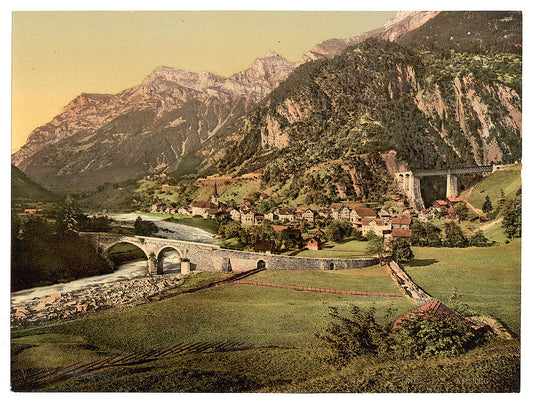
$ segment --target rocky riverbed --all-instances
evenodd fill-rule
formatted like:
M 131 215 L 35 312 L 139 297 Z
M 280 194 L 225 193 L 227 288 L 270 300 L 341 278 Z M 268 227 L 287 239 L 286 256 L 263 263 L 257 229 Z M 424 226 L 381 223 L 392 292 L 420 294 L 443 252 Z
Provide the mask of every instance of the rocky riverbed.
M 180 274 L 169 274 L 167 275 L 157 275 L 134 279 L 111 282 L 75 291 L 61 292 L 53 292 L 45 297 L 18 302 L 11 304 L 11 327 L 17 327 L 40 323 L 70 319 L 88 312 L 118 307 L 130 306 L 134 305 L 139 301 L 166 291 L 182 284 L 184 280 Z

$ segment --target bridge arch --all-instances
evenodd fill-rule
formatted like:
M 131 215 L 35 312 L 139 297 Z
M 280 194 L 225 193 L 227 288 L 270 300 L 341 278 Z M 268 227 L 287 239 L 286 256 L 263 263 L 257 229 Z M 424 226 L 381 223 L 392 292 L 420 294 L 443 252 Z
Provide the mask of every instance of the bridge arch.
M 184 259 L 183 253 L 176 246 L 168 245 L 161 248 L 158 252 L 156 257 L 157 259 L 157 274 L 162 274 L 166 272 L 174 272 L 181 273 L 181 260 Z M 172 256 L 172 253 L 177 253 L 178 259 L 173 263 L 169 263 L 168 256 L 169 252 Z M 167 260 L 165 263 L 165 256 Z
M 257 269 L 265 269 L 266 267 L 266 262 L 262 259 L 257 262 Z
M 143 253 L 146 261 L 149 262 L 150 254 L 139 244 L 133 242 L 127 241 L 116 241 L 102 247 L 101 252 L 103 256 L 108 258 L 115 266 L 119 266 L 123 263 L 128 262 L 128 259 L 131 261 L 133 259 L 129 259 L 128 256 L 131 258 L 131 253 L 129 256 L 127 250 L 120 251 L 113 253 L 113 249 L 120 245 L 125 246 L 129 245 L 136 248 Z M 118 261 L 116 262 L 109 257 L 114 254 L 118 256 Z M 150 270 L 147 264 L 148 271 Z

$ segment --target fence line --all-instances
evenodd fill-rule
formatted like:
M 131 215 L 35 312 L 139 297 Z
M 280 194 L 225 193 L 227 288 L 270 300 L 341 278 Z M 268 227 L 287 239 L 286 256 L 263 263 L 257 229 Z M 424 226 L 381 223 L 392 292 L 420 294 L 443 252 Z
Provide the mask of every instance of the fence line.
M 399 293 L 388 293 L 368 292 L 345 290 L 330 289 L 324 288 L 319 288 L 304 286 L 299 286 L 282 284 L 266 282 L 252 281 L 242 280 L 236 280 L 232 283 L 260 286 L 274 287 L 302 291 L 339 294 L 350 295 L 374 296 L 397 297 L 403 297 L 406 295 Z

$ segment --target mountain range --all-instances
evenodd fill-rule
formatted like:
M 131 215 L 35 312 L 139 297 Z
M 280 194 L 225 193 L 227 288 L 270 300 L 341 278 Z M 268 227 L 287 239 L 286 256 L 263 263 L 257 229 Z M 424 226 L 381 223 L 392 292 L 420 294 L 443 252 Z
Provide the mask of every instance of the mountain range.
M 390 187 L 389 174 L 400 167 L 421 168 L 517 161 L 521 158 L 521 74 L 522 18 L 520 12 L 402 12 L 380 29 L 347 39 L 331 39 L 317 45 L 298 62 L 291 62 L 274 52 L 257 59 L 250 68 L 226 78 L 208 72 L 194 73 L 168 67 L 158 67 L 140 84 L 114 95 L 82 94 L 69 103 L 60 114 L 31 133 L 26 144 L 12 156 L 12 162 L 32 179 L 53 190 L 72 191 L 86 190 L 107 182 L 120 182 L 170 168 L 189 158 L 196 160 L 199 174 L 239 174 L 262 169 L 266 182 L 283 184 L 295 192 L 317 197 L 319 190 L 329 199 L 343 197 L 359 199 L 386 192 Z

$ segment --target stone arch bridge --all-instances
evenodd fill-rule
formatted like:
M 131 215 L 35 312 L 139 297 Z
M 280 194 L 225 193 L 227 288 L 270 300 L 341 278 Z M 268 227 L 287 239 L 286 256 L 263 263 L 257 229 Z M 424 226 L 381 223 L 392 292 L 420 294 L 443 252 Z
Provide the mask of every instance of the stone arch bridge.
M 420 178 L 428 176 L 446 176 L 446 197 L 457 197 L 458 193 L 458 186 L 457 177 L 462 174 L 491 173 L 503 167 L 505 165 L 484 165 L 486 166 L 467 167 L 443 169 L 431 169 L 401 172 L 395 174 L 395 180 L 397 185 L 406 195 L 411 205 L 418 209 L 424 208 L 420 187 Z
M 176 250 L 181 260 L 181 273 L 185 274 L 191 271 L 208 271 L 241 272 L 257 268 L 266 268 L 276 270 L 328 270 L 358 268 L 371 266 L 379 263 L 379 259 L 375 257 L 350 259 L 316 258 L 295 257 L 262 253 L 248 252 L 226 249 L 215 245 L 152 237 L 134 236 L 126 236 L 108 233 L 79 233 L 100 252 L 104 253 L 119 243 L 130 243 L 143 251 L 148 259 L 148 274 L 162 273 L 165 251 Z

